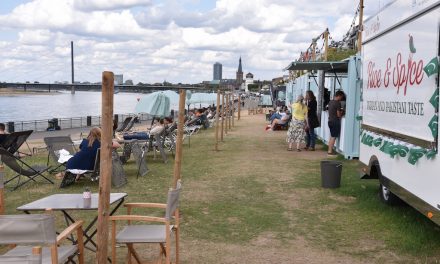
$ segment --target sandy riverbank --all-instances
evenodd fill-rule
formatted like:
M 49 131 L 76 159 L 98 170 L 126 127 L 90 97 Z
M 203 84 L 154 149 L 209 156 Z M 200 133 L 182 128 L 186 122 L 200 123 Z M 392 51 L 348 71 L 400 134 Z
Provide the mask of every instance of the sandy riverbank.
M 50 91 L 32 90 L 26 90 L 26 91 L 22 88 L 0 88 L 0 96 L 11 96 L 30 95 L 44 95 L 57 94 L 58 92 L 59 91 L 54 91 L 48 92 Z

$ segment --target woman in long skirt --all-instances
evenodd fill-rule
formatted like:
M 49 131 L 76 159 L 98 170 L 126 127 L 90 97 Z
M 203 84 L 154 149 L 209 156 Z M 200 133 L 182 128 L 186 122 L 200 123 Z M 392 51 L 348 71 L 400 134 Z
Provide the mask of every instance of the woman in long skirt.
M 300 146 L 301 143 L 305 143 L 305 129 L 304 131 L 305 126 L 307 111 L 307 106 L 303 102 L 304 98 L 301 94 L 297 99 L 295 103 L 292 104 L 292 119 L 289 128 L 287 132 L 287 138 L 286 140 L 289 145 L 288 151 L 292 151 L 293 143 L 296 143 L 296 148 L 298 152 L 301 151 Z

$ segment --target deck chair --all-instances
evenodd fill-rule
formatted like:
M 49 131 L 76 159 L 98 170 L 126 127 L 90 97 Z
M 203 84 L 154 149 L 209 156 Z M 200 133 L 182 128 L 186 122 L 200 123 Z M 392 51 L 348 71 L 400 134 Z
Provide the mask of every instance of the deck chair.
M 137 178 L 140 176 L 145 176 L 148 172 L 149 171 L 145 157 L 145 149 L 141 147 L 141 146 L 138 142 L 134 142 L 131 147 L 134 159 L 135 159 L 137 167 L 138 167 Z
M 12 133 L 7 136 L 3 141 L 1 146 L 12 154 L 15 154 L 20 148 L 27 140 L 31 134 L 32 134 L 33 130 L 26 130 L 28 131 L 14 132 Z M 31 154 L 23 153 L 21 153 L 30 156 L 31 156 Z M 31 150 L 30 151 L 32 154 Z
M 53 214 L 24 214 L 22 215 L 8 215 L 0 216 L 0 244 L 9 245 L 13 248 L 0 257 L 0 263 L 38 263 L 51 264 L 64 263 L 72 260 L 77 255 L 79 264 L 84 264 L 84 258 L 83 231 L 82 229 L 83 221 L 78 221 L 72 224 L 56 237 L 55 218 Z M 33 255 L 32 253 L 39 250 L 37 246 L 42 246 L 41 255 L 33 262 L 13 262 Z M 72 235 L 76 230 L 77 244 L 61 245 L 59 244 Z
M 100 148 L 98 148 L 95 159 L 94 166 L 93 170 L 89 170 L 81 171 L 81 173 L 73 173 L 72 171 L 66 170 L 65 174 L 61 182 L 60 187 L 60 188 L 64 188 L 74 184 L 77 179 L 78 175 L 80 177 L 90 177 L 91 181 L 96 181 L 99 179 L 100 167 Z
M 137 120 L 139 120 L 137 116 L 134 116 L 130 121 L 123 131 L 124 132 L 126 132 L 132 129 L 135 123 L 139 121 Z
M 132 116 L 128 116 L 130 117 L 126 117 L 124 121 L 121 123 L 119 125 L 115 130 L 115 132 L 121 132 L 125 130 L 125 129 L 133 118 Z
M 164 137 L 166 130 L 164 130 L 159 134 L 157 134 L 153 136 L 153 140 L 152 144 L 153 148 L 154 158 L 156 158 L 156 152 L 157 150 L 160 154 L 164 163 L 166 163 L 168 162 L 168 158 L 164 148 L 165 136 Z
M 112 150 L 112 176 L 111 181 L 113 186 L 117 188 L 121 187 L 127 183 L 127 179 L 122 163 L 118 154 L 116 150 Z
M 48 153 L 47 162 L 47 166 L 49 166 L 50 158 L 52 158 L 52 160 L 58 164 L 55 168 L 50 170 L 49 172 L 51 173 L 58 172 L 60 167 L 64 167 L 65 169 L 65 163 L 58 163 L 58 158 L 59 158 L 56 152 L 62 149 L 63 149 L 67 150 L 72 156 L 76 151 L 76 149 L 72 140 L 69 136 L 58 136 L 54 137 L 46 137 L 45 136 L 44 141 L 47 147 Z
M 171 233 L 175 233 L 175 263 L 179 264 L 179 209 L 179 197 L 181 190 L 181 184 L 179 180 L 176 189 L 170 189 L 168 193 L 167 204 L 153 203 L 126 203 L 127 211 L 127 215 L 110 216 L 109 219 L 112 224 L 112 233 L 111 237 L 112 243 L 112 263 L 116 263 L 116 244 L 127 244 L 128 252 L 129 264 L 133 255 L 138 264 L 142 263 L 140 257 L 136 251 L 133 244 L 138 243 L 157 243 L 160 247 L 159 258 L 157 262 L 162 263 L 163 256 L 165 259 L 165 264 L 171 264 Z M 154 208 L 165 209 L 165 217 L 156 217 L 132 214 L 133 208 Z M 129 225 L 125 227 L 116 235 L 116 221 L 128 221 Z M 131 224 L 131 221 L 142 222 L 152 222 L 158 224 Z
M 167 150 L 171 152 L 174 157 L 174 152 L 176 145 L 176 137 L 177 127 L 177 123 L 174 123 L 173 125 L 166 129 L 164 136 L 163 147 Z
M 6 185 L 13 180 L 18 178 L 18 181 L 15 187 L 13 187 L 13 191 L 17 189 L 30 181 L 37 182 L 35 178 L 41 177 L 51 184 L 54 184 L 54 182 L 42 174 L 47 171 L 48 171 L 49 167 L 42 165 L 36 165 L 32 166 L 28 164 L 22 159 L 16 157 L 8 151 L 0 147 L 0 152 L 1 160 L 3 163 L 17 174 L 10 179 L 4 182 L 5 186 Z M 23 181 L 21 181 L 22 176 L 27 178 Z

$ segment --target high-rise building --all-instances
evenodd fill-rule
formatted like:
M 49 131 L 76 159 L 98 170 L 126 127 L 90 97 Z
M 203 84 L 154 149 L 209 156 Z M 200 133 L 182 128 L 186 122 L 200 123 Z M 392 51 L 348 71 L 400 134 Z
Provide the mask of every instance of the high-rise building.
M 213 66 L 213 80 L 221 80 L 222 78 L 222 64 L 221 64 L 218 62 L 216 62 Z
M 123 74 L 115 74 L 114 76 L 114 80 L 115 84 L 120 85 L 124 84 L 123 83 Z

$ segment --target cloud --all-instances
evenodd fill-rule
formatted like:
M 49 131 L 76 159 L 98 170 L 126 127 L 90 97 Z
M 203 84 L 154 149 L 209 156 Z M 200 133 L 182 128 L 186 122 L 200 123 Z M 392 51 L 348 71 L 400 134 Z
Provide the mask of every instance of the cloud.
M 150 5 L 152 1 L 150 0 L 122 0 L 124 1 L 118 0 L 74 0 L 74 7 L 80 10 L 85 11 L 107 10 L 111 10 L 124 9 L 133 7 L 138 6 L 145 6 Z
M 282 69 L 299 56 L 300 52 L 308 48 L 312 40 L 328 27 L 333 38 L 339 40 L 349 27 L 357 5 L 357 1 L 299 0 L 217 0 L 214 5 L 206 5 L 202 8 L 192 8 L 200 2 L 193 0 L 167 0 L 163 1 L 141 0 L 35 0 L 15 6 L 13 10 L 0 16 L 0 28 L 16 32 L 16 40 L 0 36 L 0 77 L 9 81 L 26 81 L 25 78 L 35 78 L 28 81 L 61 81 L 70 79 L 70 41 L 74 41 L 76 81 L 100 81 L 102 70 L 111 70 L 137 82 L 155 83 L 165 80 L 177 83 L 194 83 L 212 79 L 212 64 L 218 61 L 223 64 L 223 74 L 225 78 L 235 78 L 239 55 L 243 60 L 243 71 L 254 73 L 255 79 L 270 79 L 283 74 Z M 366 16 L 377 11 L 387 1 L 371 0 L 366 5 Z M 319 49 L 323 43 L 319 40 Z
M 10 14 L 0 15 L 0 27 L 8 28 L 27 29 L 25 30 L 35 29 L 48 30 L 56 32 L 60 32 L 88 37 L 104 37 L 110 39 L 124 39 L 139 38 L 145 35 L 152 34 L 146 29 L 144 29 L 139 26 L 130 10 L 114 11 L 101 11 L 85 12 L 75 9 L 73 0 L 36 0 L 17 6 Z
M 18 33 L 19 38 L 18 40 L 21 44 L 28 45 L 40 45 L 47 44 L 53 38 L 52 33 L 48 30 L 24 30 Z

